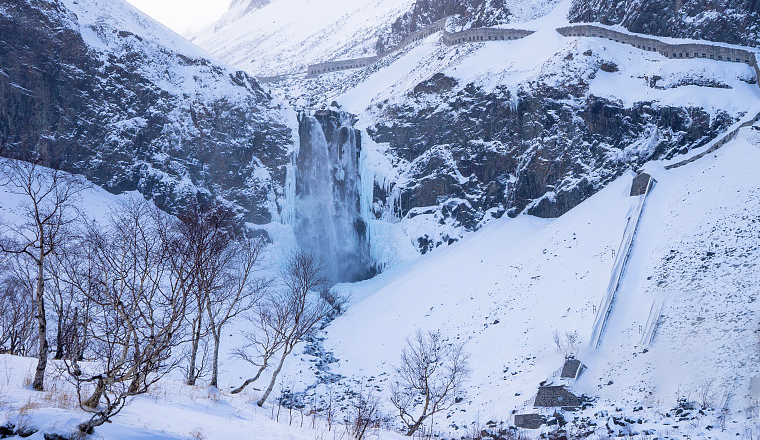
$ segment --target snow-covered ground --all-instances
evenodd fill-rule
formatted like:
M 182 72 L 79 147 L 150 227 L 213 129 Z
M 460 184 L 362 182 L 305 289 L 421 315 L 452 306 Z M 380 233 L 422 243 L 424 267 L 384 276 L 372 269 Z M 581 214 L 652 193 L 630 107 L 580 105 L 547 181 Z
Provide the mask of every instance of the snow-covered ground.
M 633 198 L 628 196 L 631 175 L 624 176 L 561 218 L 548 221 L 525 216 L 494 221 L 478 233 L 411 264 L 394 268 L 367 282 L 342 287 L 355 298 L 347 313 L 329 326 L 325 345 L 338 359 L 333 371 L 387 387 L 387 380 L 405 338 L 418 329 L 440 329 L 452 340 L 465 340 L 474 365 L 467 402 L 447 420 L 438 420 L 442 426 L 454 421 L 460 426 L 480 419 L 509 420 L 509 414 L 535 392 L 539 382 L 551 375 L 563 362 L 553 343 L 552 331 L 577 331 L 583 344 L 578 356 L 589 366 L 575 389 L 629 409 L 639 405 L 652 405 L 662 410 L 675 406 L 677 390 L 695 400 L 698 389 L 711 380 L 715 405 L 727 390 L 733 392 L 727 406 L 739 418 L 748 407 L 749 378 L 760 375 L 757 342 L 760 281 L 756 265 L 760 264 L 760 178 L 754 166 L 760 159 L 760 132 L 745 128 L 739 138 L 709 157 L 672 171 L 665 171 L 661 163 L 651 163 L 645 168 L 658 180 L 646 205 L 627 271 L 600 348 L 594 352 L 586 348 L 597 306 L 605 289 Z M 647 351 L 640 338 L 654 300 L 665 302 L 652 344 Z
M 335 356 L 323 371 L 344 376 L 332 389 L 337 393 L 362 383 L 384 397 L 405 338 L 418 329 L 439 329 L 451 341 L 465 341 L 473 371 L 467 385 L 467 398 L 448 415 L 435 418 L 439 431 L 457 437 L 488 420 L 510 424 L 512 415 L 561 364 L 563 358 L 553 342 L 553 331 L 579 333 L 581 344 L 578 354 L 588 368 L 573 389 L 600 398 L 594 407 L 565 417 L 587 417 L 598 424 L 596 434 L 606 436 L 605 419 L 612 416 L 644 419 L 626 430 L 652 430 L 655 436 L 730 438 L 756 424 L 748 397 L 749 377 L 760 376 L 757 344 L 760 247 L 760 179 L 755 168 L 760 159 L 760 132 L 750 127 L 716 153 L 675 170 L 665 171 L 662 163 L 649 163 L 645 169 L 658 179 L 645 208 L 628 268 L 600 348 L 593 352 L 586 347 L 597 305 L 604 292 L 629 211 L 635 199 L 628 195 L 632 174 L 623 176 L 561 218 L 548 221 L 527 216 L 497 220 L 458 243 L 389 270 L 372 280 L 337 287 L 352 296 L 349 309 L 326 329 L 321 348 Z M 280 422 L 272 421 L 273 406 L 255 409 L 256 388 L 236 398 L 226 393 L 209 397 L 207 389 L 182 386 L 175 376 L 161 383 L 149 395 L 136 398 L 112 423 L 96 430 L 101 438 L 193 438 L 197 432 L 210 439 L 232 438 L 257 433 L 255 438 L 328 438 L 336 432 L 311 428 L 311 418 L 294 411 L 292 426 L 288 410 L 280 409 Z M 51 432 L 66 432 L 86 416 L 75 408 L 74 397 L 64 380 L 51 367 L 52 390 L 40 394 L 27 389 L 35 361 L 3 355 L 0 359 L 0 424 L 21 422 Z M 718 426 L 718 411 L 708 411 L 680 424 L 672 420 L 677 394 L 696 400 L 699 388 L 710 381 L 716 406 L 729 389 L 727 430 L 708 429 L 707 425 Z M 281 378 L 282 387 L 297 390 L 313 385 L 317 358 L 304 354 L 291 357 Z M 651 346 L 641 345 L 642 331 L 654 300 L 665 304 Z M 118 198 L 94 187 L 82 197 L 87 210 L 98 212 Z M 220 386 L 226 389 L 248 373 L 242 366 L 225 358 Z M 14 200 L 3 192 L 2 209 L 8 213 Z M 329 387 L 323 384 L 308 391 L 325 395 Z M 239 341 L 229 338 L 226 353 Z M 393 433 L 379 432 L 379 438 L 394 437 Z M 386 413 L 392 416 L 389 404 L 384 404 Z
M 246 13 L 247 4 L 242 3 L 228 11 L 217 24 L 210 26 L 191 38 L 193 42 L 211 51 L 220 58 L 256 76 L 268 76 L 305 71 L 308 64 L 335 59 L 351 58 L 374 55 L 378 32 L 411 7 L 412 0 L 276 0 L 259 9 Z

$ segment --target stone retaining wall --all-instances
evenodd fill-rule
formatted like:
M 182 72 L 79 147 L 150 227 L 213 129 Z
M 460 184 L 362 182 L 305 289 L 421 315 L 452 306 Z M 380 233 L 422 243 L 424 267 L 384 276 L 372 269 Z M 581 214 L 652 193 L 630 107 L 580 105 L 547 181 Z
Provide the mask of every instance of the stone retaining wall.
M 307 75 L 317 75 L 337 71 L 366 67 L 376 62 L 381 57 L 375 56 L 371 57 L 368 57 L 344 60 L 326 62 L 317 64 L 309 65 L 307 71 Z
M 317 64 L 309 65 L 307 69 L 307 75 L 312 76 L 337 71 L 347 70 L 369 66 L 378 60 L 411 44 L 420 41 L 437 32 L 443 32 L 442 42 L 448 46 L 467 43 L 476 42 L 507 40 L 515 40 L 530 35 L 533 31 L 513 29 L 479 28 L 465 30 L 460 32 L 450 33 L 445 30 L 447 17 L 407 36 L 391 49 L 376 56 L 361 58 L 326 62 Z
M 653 38 L 630 34 L 594 25 L 575 25 L 556 29 L 559 33 L 565 36 L 599 37 L 634 46 L 639 49 L 656 52 L 668 58 L 704 58 L 722 61 L 739 62 L 757 66 L 753 52 L 742 49 L 702 43 L 669 44 Z
M 760 69 L 754 52 L 745 49 L 700 43 L 670 44 L 654 38 L 630 34 L 600 26 L 587 24 L 563 27 L 556 29 L 561 35 L 569 37 L 597 37 L 604 38 L 617 42 L 631 45 L 639 49 L 658 53 L 668 58 L 702 58 L 723 61 L 746 63 L 753 66 L 760 86 Z M 448 46 L 476 42 L 517 40 L 531 35 L 534 31 L 517 29 L 477 28 L 451 33 L 445 30 L 447 18 L 445 18 L 407 36 L 393 48 L 376 56 L 325 62 L 307 66 L 307 75 L 312 76 L 332 72 L 367 67 L 387 55 L 438 32 L 442 32 L 442 42 Z M 267 83 L 282 79 L 282 76 L 265 78 Z
M 447 46 L 475 42 L 494 41 L 517 40 L 528 36 L 534 33 L 534 31 L 515 29 L 481 28 L 475 28 L 453 33 L 450 33 L 445 30 L 443 32 L 442 42 Z

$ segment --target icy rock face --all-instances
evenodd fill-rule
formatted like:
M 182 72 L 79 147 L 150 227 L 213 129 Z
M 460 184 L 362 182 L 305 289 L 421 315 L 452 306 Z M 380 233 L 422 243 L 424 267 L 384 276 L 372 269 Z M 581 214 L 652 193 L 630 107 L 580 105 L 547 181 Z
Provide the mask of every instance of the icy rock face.
M 472 84 L 457 89 L 455 79 L 438 74 L 420 84 L 401 103 L 383 106 L 381 120 L 369 132 L 376 143 L 386 143 L 404 178 L 391 189 L 398 194 L 398 208 L 402 217 L 419 216 L 421 208 L 436 209 L 441 222 L 471 231 L 479 228 L 484 220 L 506 214 L 512 216 L 522 212 L 545 218 L 558 217 L 595 193 L 614 178 L 648 160 L 670 157 L 702 144 L 715 136 L 732 123 L 732 118 L 726 114 L 710 115 L 701 108 L 660 106 L 645 102 L 627 108 L 620 103 L 589 95 L 581 77 L 557 87 L 539 83 L 517 93 L 500 87 L 487 92 Z M 447 242 L 446 238 L 420 237 L 419 244 L 423 251 Z M 375 203 L 387 203 L 393 198 L 377 186 L 374 192 Z
M 359 160 L 361 148 L 361 132 L 353 127 L 353 117 L 347 113 L 322 110 L 313 115 L 299 114 L 300 147 L 295 158 L 295 201 L 293 222 L 295 235 L 301 248 L 320 257 L 330 274 L 333 283 L 366 279 L 374 273 L 369 258 L 369 253 L 365 222 L 360 215 L 360 185 Z
M 505 0 L 417 0 L 413 5 L 411 10 L 405 13 L 392 24 L 386 33 L 379 38 L 376 46 L 378 53 L 384 52 L 399 42 L 406 36 L 445 17 L 452 16 L 452 24 L 461 26 L 483 27 L 506 23 L 511 15 Z
M 706 2 L 701 0 L 574 0 L 568 18 L 573 22 L 598 22 L 609 25 L 620 24 L 632 32 L 681 38 L 691 38 L 751 46 L 760 45 L 760 3 L 755 0 L 722 0 Z
M 24 157 L 36 152 L 50 165 L 81 174 L 114 193 L 137 190 L 172 212 L 199 198 L 224 200 L 236 209 L 242 220 L 265 224 L 277 215 L 276 196 L 282 192 L 288 148 L 292 143 L 292 132 L 284 123 L 283 110 L 246 74 L 214 63 L 177 36 L 120 1 L 108 2 L 100 0 L 58 1 L 22 0 L 0 3 L 0 146 L 3 156 Z

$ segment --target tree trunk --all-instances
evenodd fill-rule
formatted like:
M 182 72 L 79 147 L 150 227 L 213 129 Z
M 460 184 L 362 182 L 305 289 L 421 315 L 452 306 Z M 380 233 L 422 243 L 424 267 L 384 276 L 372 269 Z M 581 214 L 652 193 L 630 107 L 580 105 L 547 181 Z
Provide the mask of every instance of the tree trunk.
M 38 363 L 36 368 L 34 380 L 32 386 L 34 390 L 42 391 L 44 387 L 44 378 L 47 362 L 48 348 L 48 344 L 46 336 L 46 320 L 44 298 L 44 268 L 42 256 L 37 262 L 38 270 L 37 278 L 36 299 L 39 344 Z
M 188 369 L 187 385 L 195 385 L 198 376 L 196 372 L 197 355 L 199 348 L 202 314 L 200 311 L 193 323 L 193 331 L 190 358 L 190 363 Z
M 276 369 L 273 373 L 272 377 L 268 386 L 263 395 L 257 403 L 257 404 L 261 408 L 273 390 L 275 385 L 276 379 L 282 368 L 284 363 L 285 359 L 292 349 L 287 347 L 283 350 L 283 354 Z
M 54 356 L 54 360 L 59 360 L 63 359 L 64 355 L 64 347 L 63 349 L 64 341 L 64 332 L 63 328 L 62 317 L 60 313 L 59 315 L 57 324 L 56 347 L 56 352 Z
M 408 436 L 412 436 L 422 425 L 426 417 L 427 416 L 423 415 L 410 427 L 409 428 L 405 435 Z
M 214 345 L 212 363 L 212 374 L 210 382 L 210 386 L 218 388 L 218 371 L 219 351 L 221 335 L 221 328 L 217 329 L 212 329 L 212 334 L 214 341 Z
M 105 390 L 105 381 L 102 377 L 99 378 L 95 389 L 93 393 L 89 399 L 82 404 L 88 408 L 95 409 L 99 405 L 101 398 Z
M 239 387 L 231 392 L 231 394 L 237 394 L 241 392 L 249 385 L 254 382 L 258 380 L 261 375 L 268 365 L 268 358 L 264 358 L 264 362 L 257 372 L 257 373 L 254 377 L 247 380 Z

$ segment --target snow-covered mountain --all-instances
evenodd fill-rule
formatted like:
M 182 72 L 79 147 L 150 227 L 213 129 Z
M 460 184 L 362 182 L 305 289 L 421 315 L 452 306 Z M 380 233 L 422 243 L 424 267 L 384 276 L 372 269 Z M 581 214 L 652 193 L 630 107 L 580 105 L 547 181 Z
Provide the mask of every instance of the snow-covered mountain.
M 514 431 L 515 413 L 539 412 L 554 424 L 539 432 L 554 439 L 638 436 L 643 438 L 749 440 L 757 437 L 757 400 L 750 397 L 750 379 L 760 377 L 757 343 L 760 246 L 760 125 L 760 90 L 752 48 L 746 60 L 693 55 L 704 41 L 753 44 L 758 23 L 756 2 L 598 2 L 578 0 L 235 0 L 224 18 L 193 38 L 199 49 L 124 4 L 95 0 L 24 0 L 0 3 L 0 138 L 5 156 L 44 152 L 50 164 L 80 173 L 112 192 L 139 190 L 170 210 L 200 194 L 233 202 L 243 217 L 270 231 L 271 271 L 276 272 L 280 256 L 296 245 L 325 259 L 335 295 L 349 297 L 347 310 L 298 347 L 285 364 L 270 407 L 253 407 L 262 390 L 251 386 L 240 396 L 224 392 L 250 376 L 252 366 L 230 355 L 242 341 L 234 336 L 224 340 L 219 391 L 186 387 L 170 376 L 153 395 L 136 398 L 123 417 L 101 430 L 104 437 L 223 438 L 259 433 L 261 438 L 340 438 L 331 423 L 352 413 L 359 392 L 369 390 L 380 399 L 385 429 L 399 428 L 387 397 L 404 340 L 418 330 L 440 330 L 446 341 L 466 342 L 472 372 L 458 405 L 429 421 L 427 433 L 445 438 L 526 438 L 526 431 Z M 451 15 L 444 32 L 433 32 L 363 67 L 303 76 L 310 63 L 380 54 L 410 34 Z M 592 406 L 573 412 L 532 407 L 539 385 L 565 383 Z M 23 387 L 25 361 L 1 356 L 5 366 L 12 417 L 36 395 Z M 577 355 L 587 368 L 577 381 L 560 382 L 555 373 L 568 354 L 558 349 L 554 334 L 577 334 Z M 525 29 L 530 35 L 515 39 L 481 40 L 444 44 L 443 35 L 480 27 Z M 41 426 L 72 427 L 72 408 L 43 408 L 33 420 Z M 631 44 L 632 31 L 662 36 L 655 42 L 685 48 L 686 57 Z M 581 36 L 557 30 L 578 21 L 598 21 L 617 37 Z M 657 180 L 648 195 L 631 196 L 632 179 L 644 170 Z M 97 189 L 87 208 L 98 210 L 109 196 Z M 230 337 L 250 330 L 242 320 L 230 324 Z M 253 77 L 292 73 L 261 86 Z M 398 438 L 394 433 L 378 429 L 376 439 Z M 701 398 L 705 408 L 689 408 Z
M 27 0 L 0 2 L 0 145 L 5 156 L 22 157 L 39 154 L 51 165 L 84 175 L 114 192 L 138 190 L 172 210 L 197 197 L 216 197 L 235 205 L 245 220 L 266 224 L 279 213 L 275 198 L 282 193 L 288 152 L 293 142 L 291 127 L 295 124 L 295 114 L 263 91 L 253 77 L 222 63 L 211 60 L 211 56 L 120 0 L 115 1 L 87 0 Z
M 377 38 L 383 27 L 410 8 L 413 0 L 276 0 L 269 2 L 253 1 L 234 2 L 229 10 L 218 23 L 207 28 L 191 38 L 193 42 L 213 53 L 221 59 L 256 76 L 270 76 L 305 71 L 308 64 L 339 58 L 348 58 L 374 55 Z
M 753 68 L 749 64 L 706 59 L 675 60 L 610 39 L 563 37 L 556 29 L 569 24 L 567 14 L 573 4 L 567 0 L 550 8 L 545 2 L 535 2 L 533 10 L 551 9 L 526 22 L 511 22 L 506 26 L 536 31 L 530 36 L 516 40 L 445 46 L 437 33 L 385 57 L 368 68 L 335 72 L 313 77 L 288 79 L 271 84 L 272 91 L 300 108 L 328 108 L 333 103 L 358 116 L 355 128 L 362 130 L 362 203 L 374 260 L 381 268 L 414 252 L 410 248 L 425 252 L 458 239 L 495 218 L 523 213 L 552 218 L 563 214 L 619 176 L 651 160 L 675 157 L 711 142 L 735 123 L 753 117 L 760 111 L 760 95 Z M 667 40 L 686 43 L 692 40 Z
M 628 172 L 557 220 L 546 220 L 528 216 L 494 221 L 478 233 L 454 245 L 391 270 L 365 282 L 340 287 L 354 296 L 348 311 L 329 326 L 324 345 L 334 358 L 330 372 L 345 375 L 344 384 L 360 383 L 387 392 L 403 341 L 417 329 L 442 331 L 452 341 L 466 341 L 474 369 L 463 405 L 436 420 L 439 428 L 461 436 L 473 426 L 483 427 L 489 419 L 504 427 L 512 423 L 511 410 L 533 411 L 523 403 L 536 393 L 540 381 L 560 382 L 551 374 L 562 365 L 563 356 L 554 343 L 553 332 L 577 332 L 580 341 L 578 356 L 589 368 L 573 386 L 574 391 L 601 398 L 590 410 L 568 414 L 568 432 L 582 432 L 587 436 L 650 431 L 675 438 L 708 435 L 707 425 L 718 426 L 720 412 L 707 412 L 686 423 L 673 421 L 672 410 L 681 396 L 696 401 L 699 390 L 709 383 L 711 404 L 718 409 L 728 392 L 727 431 L 708 434 L 728 438 L 746 430 L 745 410 L 754 405 L 749 397 L 750 378 L 760 375 L 756 343 L 760 286 L 757 267 L 760 262 L 760 179 L 754 167 L 760 157 L 760 130 L 756 127 L 743 129 L 737 138 L 713 154 L 685 166 L 666 171 L 664 165 L 673 161 L 652 161 L 643 168 L 657 180 L 645 205 L 628 264 L 599 349 L 587 347 L 599 303 L 604 295 L 627 222 L 638 198 L 629 195 L 633 174 Z M 654 313 L 655 329 L 646 342 L 645 328 Z

